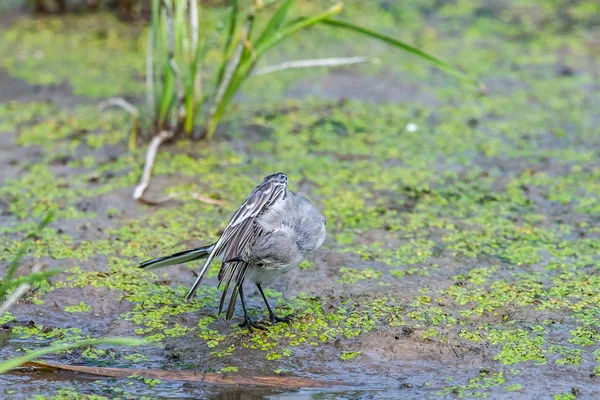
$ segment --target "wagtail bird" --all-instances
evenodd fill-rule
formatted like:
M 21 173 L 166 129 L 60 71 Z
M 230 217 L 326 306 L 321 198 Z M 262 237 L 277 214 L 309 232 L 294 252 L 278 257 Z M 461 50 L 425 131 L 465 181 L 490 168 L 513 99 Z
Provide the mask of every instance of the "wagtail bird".
M 252 320 L 248 314 L 243 291 L 243 283 L 247 279 L 255 283 L 265 302 L 271 323 L 284 322 L 289 323 L 290 316 L 283 318 L 277 317 L 270 306 L 262 289 L 262 285 L 298 266 L 308 253 L 315 251 L 323 244 L 326 236 L 326 220 L 317 208 L 303 195 L 288 190 L 288 177 L 282 173 L 276 173 L 265 177 L 263 181 L 252 190 L 247 198 L 235 212 L 219 239 L 213 244 L 150 260 L 142 263 L 139 267 L 152 269 L 207 258 L 186 298 L 187 302 L 193 297 L 213 260 L 217 257 L 223 261 L 218 275 L 219 287 L 224 284 L 219 307 L 219 315 L 222 311 L 230 286 L 232 290 L 225 318 L 228 322 L 233 316 L 237 295 L 239 293 L 245 320 L 241 327 L 266 329 L 264 326 Z

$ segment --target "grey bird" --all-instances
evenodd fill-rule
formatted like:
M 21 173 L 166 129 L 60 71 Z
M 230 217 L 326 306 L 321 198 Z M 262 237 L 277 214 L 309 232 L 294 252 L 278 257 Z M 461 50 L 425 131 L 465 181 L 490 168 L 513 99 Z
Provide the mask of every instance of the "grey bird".
M 232 318 L 238 292 L 240 297 L 245 319 L 242 327 L 266 329 L 263 325 L 251 319 L 247 311 L 243 290 L 245 278 L 255 283 L 268 309 L 270 321 L 274 324 L 278 322 L 290 322 L 290 316 L 283 318 L 277 317 L 270 306 L 262 288 L 263 283 L 267 283 L 297 266 L 310 253 L 320 248 L 326 237 L 326 222 L 324 217 L 314 205 L 303 195 L 288 190 L 288 177 L 282 173 L 275 173 L 265 177 L 262 183 L 256 186 L 234 214 L 219 239 L 213 244 L 142 262 L 139 267 L 152 269 L 207 258 L 186 298 L 187 302 L 193 297 L 210 265 L 215 258 L 219 258 L 223 261 L 218 275 L 219 287 L 224 284 L 218 311 L 221 315 L 230 286 L 232 290 L 227 309 L 226 318 L 227 322 Z

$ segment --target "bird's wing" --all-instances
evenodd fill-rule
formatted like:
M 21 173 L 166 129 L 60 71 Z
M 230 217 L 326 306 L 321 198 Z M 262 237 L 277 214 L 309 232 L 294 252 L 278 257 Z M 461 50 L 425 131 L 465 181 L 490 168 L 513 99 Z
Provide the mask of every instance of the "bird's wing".
M 226 289 L 233 278 L 235 284 L 234 288 L 241 284 L 247 263 L 240 261 L 226 262 L 242 255 L 245 248 L 251 240 L 261 234 L 261 230 L 255 220 L 275 203 L 283 199 L 286 193 L 287 177 L 281 173 L 285 179 L 275 176 L 271 179 L 265 179 L 261 184 L 254 188 L 246 200 L 235 212 L 221 236 L 215 245 L 201 270 L 197 279 L 186 297 L 188 301 L 195 293 L 212 260 L 219 255 L 223 255 L 223 264 L 219 273 L 219 282 L 227 280 Z M 235 297 L 230 301 L 230 307 L 235 305 Z M 224 291 L 223 296 L 228 292 Z

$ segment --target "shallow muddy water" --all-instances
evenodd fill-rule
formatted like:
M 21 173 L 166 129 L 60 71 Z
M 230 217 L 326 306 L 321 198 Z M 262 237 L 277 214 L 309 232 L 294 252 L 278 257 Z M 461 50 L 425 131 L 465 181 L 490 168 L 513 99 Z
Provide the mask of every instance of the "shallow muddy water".
M 0 340 L 1 361 L 52 343 L 107 336 L 141 336 L 157 343 L 136 348 L 100 346 L 45 356 L 42 361 L 62 364 L 215 373 L 246 376 L 301 377 L 340 384 L 329 389 L 275 389 L 134 378 L 117 379 L 26 370 L 1 376 L 0 398 L 96 399 L 101 398 L 320 399 L 460 398 L 464 397 L 564 399 L 600 397 L 600 318 L 600 150 L 597 22 L 568 1 L 542 7 L 532 0 L 473 4 L 453 1 L 436 8 L 425 1 L 399 7 L 390 2 L 350 2 L 344 17 L 385 30 L 459 65 L 488 86 L 484 94 L 416 60 L 373 43 L 315 29 L 270 57 L 268 63 L 300 57 L 375 54 L 383 64 L 355 68 L 281 73 L 276 79 L 257 77 L 248 82 L 211 144 L 184 140 L 161 147 L 148 198 L 183 192 L 179 198 L 160 206 L 139 205 L 130 200 L 144 159 L 144 141 L 133 154 L 126 149 L 131 120 L 119 110 L 98 111 L 95 106 L 101 98 L 123 94 L 139 105 L 143 99 L 143 36 L 138 25 L 127 26 L 104 14 L 33 19 L 21 14 L 0 27 L 0 273 L 49 207 L 58 217 L 37 239 L 18 272 L 25 275 L 36 264 L 64 271 L 30 293 L 0 319 L 5 334 Z M 323 247 L 299 267 L 268 287 L 267 295 L 280 315 L 294 314 L 292 325 L 279 324 L 266 332 L 250 332 L 237 326 L 243 318 L 239 309 L 230 323 L 218 317 L 217 264 L 191 303 L 183 301 L 198 262 L 149 272 L 135 268 L 140 261 L 214 241 L 239 203 L 263 176 L 280 169 L 289 175 L 291 188 L 307 195 L 327 216 L 328 237 Z M 258 319 L 267 319 L 258 290 L 247 284 L 248 307 Z M 224 206 L 201 203 L 192 193 L 226 201 Z M 72 55 L 81 41 L 88 44 L 81 56 Z M 122 63 L 105 62 L 109 55 L 121 57 Z M 56 51 L 38 52 L 51 44 Z

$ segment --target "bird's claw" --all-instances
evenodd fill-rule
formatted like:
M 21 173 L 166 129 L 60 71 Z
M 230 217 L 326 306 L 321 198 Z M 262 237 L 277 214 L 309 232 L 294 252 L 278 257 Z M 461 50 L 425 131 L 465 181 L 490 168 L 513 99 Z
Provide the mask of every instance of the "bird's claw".
M 286 323 L 289 325 L 291 325 L 291 321 L 293 317 L 291 314 L 284 317 L 278 317 L 274 314 L 271 314 L 269 318 L 271 322 L 272 325 L 274 325 L 278 323 Z
M 248 317 L 247 316 L 245 320 L 243 323 L 239 324 L 239 327 L 244 328 L 244 327 L 248 328 L 249 332 L 253 332 L 254 328 L 267 331 L 269 329 L 268 328 L 261 324 L 255 321 Z

